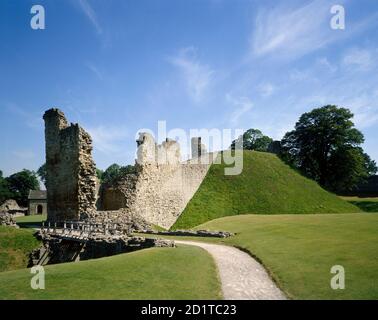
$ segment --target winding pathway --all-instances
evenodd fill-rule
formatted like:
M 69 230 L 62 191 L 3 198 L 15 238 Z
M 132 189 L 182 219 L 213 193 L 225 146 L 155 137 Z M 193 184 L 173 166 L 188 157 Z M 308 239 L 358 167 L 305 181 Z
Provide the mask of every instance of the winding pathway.
M 175 244 L 182 244 L 198 246 L 209 252 L 213 257 L 218 268 L 219 273 L 222 285 L 222 290 L 224 299 L 229 300 L 239 299 L 250 300 L 283 300 L 287 298 L 271 279 L 262 265 L 246 253 L 233 247 L 222 245 L 205 243 L 190 241 L 175 240 Z

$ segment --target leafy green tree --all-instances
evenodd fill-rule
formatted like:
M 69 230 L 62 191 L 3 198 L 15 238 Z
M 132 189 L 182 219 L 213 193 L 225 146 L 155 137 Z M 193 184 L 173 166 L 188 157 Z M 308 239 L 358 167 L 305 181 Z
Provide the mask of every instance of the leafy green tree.
M 124 177 L 129 174 L 132 174 L 136 172 L 136 170 L 135 166 L 131 165 L 125 165 L 127 166 L 122 166 L 119 171 L 119 176 L 120 178 Z
M 112 184 L 116 181 L 118 176 L 119 176 L 119 172 L 121 167 L 117 164 L 115 163 L 111 165 L 104 171 L 104 172 L 102 176 L 102 181 L 107 184 Z
M 26 206 L 27 204 L 27 200 L 28 194 L 30 190 L 40 190 L 39 180 L 38 182 L 37 174 L 33 171 L 28 170 L 24 168 L 23 170 L 14 174 L 6 178 L 7 184 L 8 182 L 9 189 L 13 194 L 16 201 L 21 205 Z
M 377 173 L 377 166 L 363 150 L 360 146 L 364 141 L 363 134 L 355 128 L 352 121 L 353 115 L 350 110 L 332 105 L 328 105 L 303 114 L 295 126 L 295 130 L 287 133 L 281 143 L 281 156 L 289 163 L 317 182 L 324 187 L 335 192 L 344 191 L 352 189 L 359 183 L 371 175 Z
M 101 181 L 103 180 L 103 177 L 104 171 L 98 168 L 96 168 L 96 174 L 97 178 Z
M 1 170 L 0 171 L 0 204 L 2 204 L 5 200 L 14 198 L 14 194 L 10 191 L 9 186 L 7 181 L 3 176 L 3 174 Z
M 46 163 L 45 163 L 37 170 L 37 174 L 40 178 L 44 185 L 45 184 L 46 186 L 46 178 L 47 174 L 46 167 Z
M 113 164 L 107 168 L 104 172 L 102 176 L 102 182 L 106 184 L 112 185 L 114 184 L 127 175 L 133 173 L 135 173 L 135 166 L 131 165 L 123 166 L 121 166 L 117 164 Z
M 45 163 L 37 170 L 37 174 L 42 182 L 46 185 L 46 179 L 47 173 L 46 169 L 46 165 Z M 96 168 L 96 175 L 97 177 L 101 182 L 103 174 L 104 173 L 103 170 Z
M 243 149 L 248 150 L 252 150 L 261 151 L 265 152 L 268 151 L 269 146 L 273 141 L 274 140 L 269 137 L 264 135 L 260 130 L 256 129 L 250 129 L 245 132 L 244 132 L 242 136 L 238 137 L 238 139 L 233 141 L 231 145 L 231 149 L 235 150 L 235 143 L 239 140 L 243 139 L 242 146 L 243 144 Z

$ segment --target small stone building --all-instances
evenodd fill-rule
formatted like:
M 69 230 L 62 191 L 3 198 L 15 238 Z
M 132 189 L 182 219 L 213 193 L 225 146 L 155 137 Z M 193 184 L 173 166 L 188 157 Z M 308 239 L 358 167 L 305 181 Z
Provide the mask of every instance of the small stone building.
M 28 200 L 28 215 L 45 214 L 47 214 L 47 192 L 44 190 L 31 190 L 29 191 Z

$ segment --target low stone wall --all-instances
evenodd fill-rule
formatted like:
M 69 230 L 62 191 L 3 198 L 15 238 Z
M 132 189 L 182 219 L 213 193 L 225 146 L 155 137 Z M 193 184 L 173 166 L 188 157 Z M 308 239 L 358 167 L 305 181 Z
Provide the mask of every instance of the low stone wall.
M 0 205 L 0 213 L 2 213 L 3 218 L 0 218 L 2 220 L 0 221 L 9 220 L 8 218 L 5 218 L 6 215 L 10 217 L 10 219 L 21 216 L 24 216 L 27 212 L 28 208 L 19 207 L 19 206 L 16 201 L 12 199 L 9 199 L 5 201 Z
M 149 234 L 160 235 L 177 236 L 208 237 L 226 238 L 234 235 L 235 234 L 228 232 L 224 231 L 220 231 L 198 230 L 186 230 L 164 231 L 159 231 L 143 230 L 142 233 Z
M 86 260 L 119 254 L 152 247 L 176 247 L 173 241 L 158 239 L 147 239 L 143 237 L 127 236 L 114 236 L 96 235 L 84 240 L 74 239 L 69 239 L 66 237 L 52 235 L 44 233 L 40 233 L 36 235 L 41 239 L 43 244 L 40 248 L 33 250 L 30 256 L 29 267 L 35 265 L 43 265 Z
M 12 227 L 19 228 L 19 227 L 16 223 L 12 214 L 8 212 L 2 211 L 4 212 L 0 212 L 0 225 Z
M 97 211 L 93 213 L 91 219 L 83 220 L 83 221 L 91 223 L 91 222 L 104 223 L 112 223 L 117 225 L 125 230 L 129 233 L 141 230 L 152 230 L 152 226 L 142 217 L 136 213 L 133 213 L 128 210 L 124 209 L 119 210 L 103 211 Z

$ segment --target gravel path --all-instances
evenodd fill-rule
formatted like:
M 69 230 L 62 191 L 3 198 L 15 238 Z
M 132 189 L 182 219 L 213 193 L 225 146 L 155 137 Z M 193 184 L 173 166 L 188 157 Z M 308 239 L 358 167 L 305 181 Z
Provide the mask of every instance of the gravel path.
M 213 257 L 218 268 L 222 285 L 222 290 L 224 299 L 229 300 L 237 299 L 252 300 L 282 300 L 287 298 L 271 279 L 263 267 L 254 259 L 246 253 L 233 247 L 222 245 L 204 243 L 192 241 L 175 240 L 175 244 L 182 244 L 198 246 L 209 252 Z

